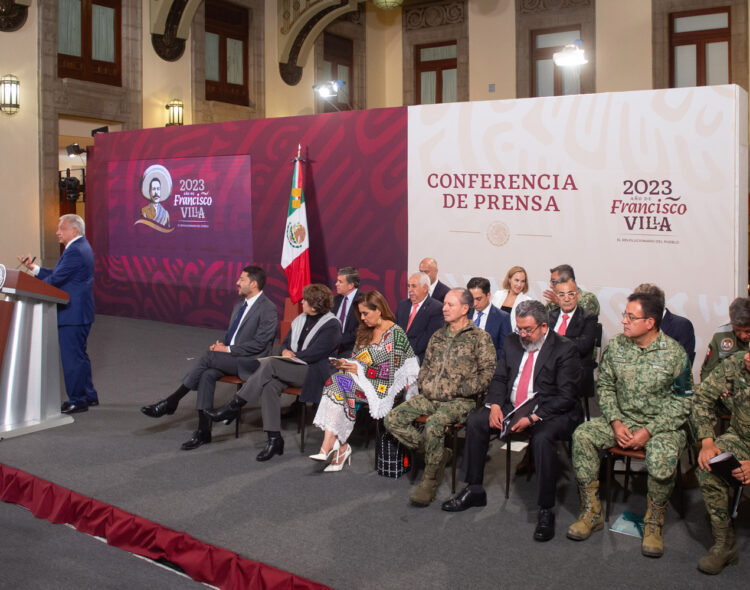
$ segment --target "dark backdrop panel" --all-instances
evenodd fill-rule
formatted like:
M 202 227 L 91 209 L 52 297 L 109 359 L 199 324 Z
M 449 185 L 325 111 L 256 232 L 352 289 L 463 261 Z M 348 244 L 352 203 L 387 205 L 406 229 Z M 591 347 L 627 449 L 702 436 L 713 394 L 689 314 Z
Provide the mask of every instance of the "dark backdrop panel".
M 407 108 L 397 108 L 130 131 L 97 136 L 95 148 L 88 162 L 87 222 L 97 261 L 95 289 L 97 312 L 101 313 L 225 329 L 231 308 L 236 299 L 235 281 L 243 266 L 253 263 L 262 266 L 269 273 L 265 291 L 280 307 L 287 294 L 286 279 L 279 263 L 292 175 L 292 159 L 301 143 L 304 157 L 303 178 L 309 225 L 312 281 L 333 285 L 337 268 L 348 264 L 360 268 L 363 289 L 380 289 L 393 307 L 405 294 L 407 245 Z M 111 163 L 132 161 L 133 186 L 140 188 L 141 162 L 234 155 L 250 155 L 252 228 L 246 258 L 221 254 L 222 232 L 214 229 L 218 255 L 175 254 L 173 249 L 140 254 L 116 252 L 110 248 L 110 211 L 122 211 L 110 202 L 115 195 L 109 170 L 128 171 L 128 165 Z M 122 223 L 133 224 L 146 200 L 133 199 L 134 209 Z

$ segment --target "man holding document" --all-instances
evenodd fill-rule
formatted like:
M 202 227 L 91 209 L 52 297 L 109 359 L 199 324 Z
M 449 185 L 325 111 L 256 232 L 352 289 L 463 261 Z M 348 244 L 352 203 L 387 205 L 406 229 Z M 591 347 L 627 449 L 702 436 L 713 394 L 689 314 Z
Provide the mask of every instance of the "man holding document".
M 576 393 L 581 371 L 580 357 L 574 344 L 550 329 L 547 311 L 541 301 L 522 301 L 516 309 L 516 331 L 507 337 L 484 407 L 473 412 L 468 418 L 465 457 L 467 487 L 455 497 L 443 504 L 443 510 L 453 512 L 465 510 L 470 507 L 486 505 L 486 494 L 483 488 L 484 465 L 491 435 L 503 431 L 504 419 L 506 428 L 515 433 L 528 432 L 538 480 L 538 522 L 533 538 L 538 541 L 548 541 L 554 537 L 554 512 L 556 489 L 556 447 L 558 441 L 568 439 L 583 417 Z
M 697 388 L 693 401 L 691 417 L 696 437 L 701 443 L 701 449 L 698 459 L 700 470 L 698 476 L 704 501 L 710 518 L 714 544 L 698 563 L 698 570 L 708 574 L 719 574 L 727 564 L 736 564 L 738 560 L 738 550 L 732 523 L 733 508 L 730 504 L 730 497 L 736 503 L 739 498 L 741 487 L 750 483 L 750 387 L 750 353 L 741 351 L 722 361 Z M 716 403 L 727 396 L 731 399 L 733 409 L 729 426 L 724 434 L 716 438 L 714 428 L 716 420 L 715 411 Z M 725 470 L 714 460 L 721 459 L 722 452 L 734 456 L 725 461 L 728 466 Z

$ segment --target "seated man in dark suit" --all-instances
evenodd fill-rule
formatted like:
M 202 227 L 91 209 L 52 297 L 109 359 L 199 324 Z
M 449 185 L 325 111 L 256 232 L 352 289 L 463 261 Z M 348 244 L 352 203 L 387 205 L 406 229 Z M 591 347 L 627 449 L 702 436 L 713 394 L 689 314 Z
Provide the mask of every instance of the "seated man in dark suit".
M 473 296 L 473 314 L 471 318 L 474 324 L 489 333 L 495 347 L 498 360 L 500 357 L 505 339 L 512 330 L 509 313 L 496 307 L 491 304 L 490 283 L 488 279 L 481 277 L 473 277 L 467 284 L 467 288 Z
M 559 305 L 549 313 L 549 324 L 555 332 L 571 340 L 575 345 L 578 351 L 582 366 L 582 375 L 577 389 L 579 397 L 593 397 L 595 392 L 594 381 L 594 361 L 593 354 L 597 333 L 597 318 L 582 307 L 578 305 L 581 294 L 574 279 L 569 275 L 561 273 L 560 278 L 555 286 L 555 290 Z
M 431 337 L 444 323 L 442 303 L 428 296 L 429 290 L 429 278 L 427 274 L 421 272 L 410 275 L 407 286 L 408 299 L 402 301 L 398 304 L 396 313 L 397 323 L 406 333 L 413 351 L 422 363 L 428 343 Z
M 557 441 L 569 439 L 573 431 L 582 420 L 582 411 L 576 397 L 581 365 L 575 345 L 569 340 L 550 330 L 547 312 L 543 304 L 535 299 L 519 303 L 516 310 L 517 330 L 507 338 L 483 407 L 472 412 L 467 420 L 465 458 L 467 487 L 456 496 L 443 504 L 443 510 L 455 512 L 486 505 L 486 494 L 483 488 L 484 467 L 491 434 L 501 430 L 504 416 L 521 405 L 533 394 L 533 400 L 519 411 L 526 414 L 512 428 L 513 432 L 528 432 L 538 480 L 538 522 L 533 538 L 538 541 L 547 541 L 554 537 L 554 512 L 556 489 Z
M 142 407 L 141 411 L 147 416 L 155 418 L 174 413 L 180 400 L 191 390 L 196 389 L 199 425 L 192 438 L 181 446 L 183 450 L 191 450 L 211 441 L 211 422 L 205 411 L 212 408 L 216 381 L 225 376 L 237 376 L 246 380 L 257 365 L 255 359 L 269 355 L 271 351 L 278 324 L 278 313 L 276 307 L 262 292 L 266 279 L 265 271 L 257 266 L 246 266 L 237 281 L 238 293 L 244 301 L 235 305 L 231 318 L 229 328 L 223 341 L 214 343 L 187 374 L 179 388 L 165 399 L 154 404 Z
M 265 448 L 256 456 L 256 461 L 267 461 L 277 454 L 283 455 L 284 443 L 280 430 L 280 394 L 288 387 L 301 387 L 300 401 L 318 403 L 321 398 L 324 385 L 333 370 L 328 359 L 338 350 L 341 338 L 341 325 L 332 312 L 333 297 L 329 288 L 321 284 L 309 284 L 303 290 L 303 312 L 295 318 L 283 341 L 281 357 L 267 357 L 256 362 L 259 366 L 229 403 L 216 410 L 206 412 L 213 421 L 231 420 L 235 419 L 241 407 L 250 399 L 260 400 L 263 428 L 267 435 Z
M 436 260 L 433 258 L 424 258 L 419 265 L 419 271 L 428 275 L 430 283 L 429 284 L 429 296 L 443 303 L 445 296 L 450 289 L 447 285 L 438 280 L 438 268 Z
M 664 309 L 664 313 L 661 323 L 661 330 L 668 336 L 672 338 L 682 345 L 687 354 L 692 368 L 695 356 L 695 334 L 693 324 L 688 318 L 674 314 L 670 310 L 665 307 L 665 292 L 656 285 L 648 283 L 644 283 L 639 285 L 635 288 L 634 293 L 647 293 L 652 294 L 658 297 Z
M 355 267 L 348 266 L 338 269 L 336 283 L 335 283 L 337 294 L 334 298 L 333 305 L 333 312 L 341 324 L 342 328 L 342 336 L 340 345 L 336 356 L 343 358 L 350 357 L 353 349 L 359 322 L 357 315 L 357 308 L 354 302 L 358 292 L 360 283 L 359 271 Z

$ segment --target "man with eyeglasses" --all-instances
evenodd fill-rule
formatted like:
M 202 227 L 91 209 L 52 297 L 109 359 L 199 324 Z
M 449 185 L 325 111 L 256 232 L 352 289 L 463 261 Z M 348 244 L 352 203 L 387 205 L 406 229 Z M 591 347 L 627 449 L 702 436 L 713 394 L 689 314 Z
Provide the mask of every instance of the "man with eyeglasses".
M 550 269 L 550 288 L 543 291 L 543 296 L 547 302 L 546 307 L 549 312 L 559 307 L 557 296 L 555 289 L 558 282 L 566 280 L 568 277 L 575 281 L 575 273 L 572 266 L 566 264 L 562 264 Z M 596 317 L 600 314 L 600 305 L 595 293 L 584 291 L 577 287 L 580 295 L 578 305 Z
M 641 554 L 651 557 L 660 557 L 663 553 L 662 529 L 667 503 L 673 489 L 677 464 L 686 442 L 686 433 L 683 427 L 690 411 L 692 391 L 692 376 L 687 355 L 683 347 L 659 329 L 664 309 L 658 296 L 647 293 L 633 293 L 628 298 L 622 321 L 624 331 L 610 340 L 602 358 L 597 386 L 602 415 L 579 426 L 573 434 L 573 462 L 581 500 L 581 510 L 577 521 L 569 527 L 567 536 L 574 540 L 583 540 L 604 526 L 597 494 L 600 463 L 599 451 L 618 445 L 624 449 L 645 450 L 648 475 L 647 513 L 644 518 L 644 532 Z
M 581 367 L 578 351 L 572 342 L 549 329 L 550 323 L 544 304 L 535 300 L 520 302 L 516 309 L 517 329 L 507 337 L 484 407 L 474 411 L 468 418 L 465 450 L 466 488 L 441 506 L 446 511 L 455 512 L 486 505 L 486 493 L 483 487 L 484 466 L 491 435 L 502 429 L 503 420 L 510 412 L 518 411 L 522 416 L 511 430 L 516 433 L 527 432 L 538 478 L 537 502 L 539 507 L 537 523 L 533 537 L 538 542 L 548 541 L 554 537 L 556 483 L 557 442 L 568 439 L 575 428 L 583 419 L 581 407 L 576 398 L 576 393 Z
M 578 288 L 574 278 L 566 272 L 560 272 L 558 281 L 555 285 L 555 291 L 559 306 L 549 312 L 550 324 L 555 332 L 573 341 L 581 359 L 582 367 L 582 375 L 577 389 L 579 397 L 594 397 L 594 360 L 593 351 L 596 339 L 598 317 L 585 309 L 579 303 L 581 292 Z

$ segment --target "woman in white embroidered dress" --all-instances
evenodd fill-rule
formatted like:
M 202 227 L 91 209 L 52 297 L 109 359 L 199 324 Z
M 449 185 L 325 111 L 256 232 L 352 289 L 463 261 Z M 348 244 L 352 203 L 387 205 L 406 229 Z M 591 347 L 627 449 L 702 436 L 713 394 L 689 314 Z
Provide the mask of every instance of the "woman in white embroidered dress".
M 324 441 L 319 453 L 310 457 L 315 460 L 327 461 L 333 454 L 333 461 L 324 471 L 340 471 L 346 461 L 350 462 L 351 448 L 346 442 L 353 429 L 359 404 L 368 404 L 371 417 L 378 419 L 384 417 L 392 407 L 396 396 L 407 387 L 409 398 L 416 393 L 416 381 L 419 371 L 419 365 L 405 333 L 395 322 L 395 318 L 383 296 L 377 290 L 359 294 L 354 303 L 358 306 L 360 323 L 351 360 L 345 361 L 339 359 L 333 363 L 338 370 L 326 383 L 318 410 L 313 423 L 325 431 Z

